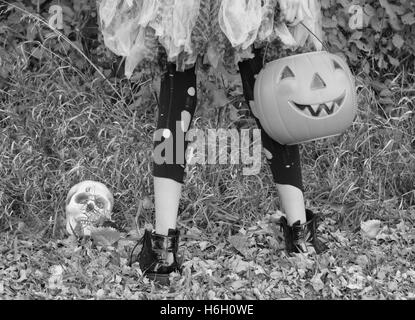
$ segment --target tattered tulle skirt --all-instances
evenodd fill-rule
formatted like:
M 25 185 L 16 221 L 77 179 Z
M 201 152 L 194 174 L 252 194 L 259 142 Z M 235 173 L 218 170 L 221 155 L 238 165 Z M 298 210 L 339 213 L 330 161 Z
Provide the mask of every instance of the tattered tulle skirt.
M 182 71 L 195 63 L 198 57 L 204 57 L 204 61 L 209 63 L 215 67 L 221 62 L 228 70 L 234 69 L 238 62 L 244 59 L 252 57 L 252 48 L 266 45 L 269 60 L 282 55 L 284 42 L 281 36 L 282 17 L 277 0 L 98 0 L 99 22 L 106 46 L 116 54 L 126 57 L 125 73 L 129 78 L 137 65 L 144 61 L 156 61 L 164 56 L 167 61 L 176 63 L 177 70 Z M 314 16 L 311 22 L 315 24 L 320 8 L 313 6 Z M 316 26 L 312 24 L 311 29 L 316 30 Z

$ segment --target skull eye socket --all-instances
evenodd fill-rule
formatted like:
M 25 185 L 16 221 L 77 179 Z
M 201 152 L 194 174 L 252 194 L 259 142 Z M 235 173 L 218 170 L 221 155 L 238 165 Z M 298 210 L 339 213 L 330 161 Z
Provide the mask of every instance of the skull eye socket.
M 287 66 L 283 69 L 283 70 L 281 74 L 281 76 L 280 80 L 283 80 L 289 78 L 295 78 L 295 75 L 293 71 Z
M 78 194 L 75 199 L 76 204 L 77 203 L 84 204 L 88 201 L 89 198 L 87 194 Z
M 335 70 L 343 70 L 343 68 L 337 61 L 333 60 L 333 65 Z
M 96 204 L 100 210 L 101 209 L 105 206 L 104 205 L 103 202 L 102 202 L 98 200 L 97 202 L 96 200 Z
M 105 205 L 105 200 L 103 198 L 99 197 L 97 197 L 95 201 L 95 203 L 99 209 L 103 209 Z

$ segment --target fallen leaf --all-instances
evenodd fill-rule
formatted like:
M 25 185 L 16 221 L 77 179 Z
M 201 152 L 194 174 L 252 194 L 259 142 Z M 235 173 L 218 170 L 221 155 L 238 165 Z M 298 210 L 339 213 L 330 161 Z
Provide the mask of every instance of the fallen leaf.
M 337 241 L 343 245 L 347 245 L 347 244 L 349 241 L 346 236 L 346 232 L 338 230 L 336 230 L 336 231 L 332 233 L 332 235 Z
M 415 24 L 415 14 L 412 12 L 410 12 L 406 14 L 401 17 L 402 22 L 407 25 L 410 25 Z
M 237 273 L 246 272 L 251 266 L 251 264 L 249 262 L 243 261 L 242 260 L 237 263 L 234 269 L 235 272 Z
M 359 279 L 355 277 L 356 278 L 353 278 L 351 282 L 348 283 L 347 288 L 351 289 L 352 290 L 361 290 L 363 289 L 363 285 L 361 281 L 359 281 Z
M 271 278 L 276 280 L 284 278 L 283 277 L 283 273 L 279 271 L 274 271 L 270 273 L 270 276 Z
M 201 250 L 202 251 L 203 251 L 208 247 L 210 243 L 207 241 L 201 241 L 199 244 L 199 246 Z
M 321 291 L 324 287 L 324 284 L 322 280 L 321 279 L 321 274 L 317 274 L 313 276 L 313 277 L 310 281 L 311 284 L 314 290 L 317 292 Z
M 260 300 L 263 300 L 263 296 L 259 290 L 258 288 L 253 288 L 253 292 L 256 297 Z
M 26 280 L 27 280 L 27 271 L 23 269 L 21 270 L 20 271 L 20 276 L 18 280 L 15 281 L 17 282 L 22 282 Z
M 248 282 L 249 281 L 243 280 L 237 280 L 233 282 L 232 281 L 231 287 L 235 290 L 237 290 L 245 286 Z
M 216 294 L 213 290 L 209 290 L 207 294 L 208 300 L 217 300 Z
M 288 259 L 296 269 L 302 269 L 306 270 L 307 269 L 312 269 L 314 264 L 315 264 L 315 261 L 306 256 L 306 254 L 297 254 L 293 256 L 288 258 Z
M 100 227 L 102 228 L 94 228 L 91 232 L 91 237 L 94 241 L 96 245 L 105 246 L 110 246 L 112 245 L 120 239 L 120 232 L 115 229 L 110 227 L 106 228 L 104 227 Z
M 63 273 L 63 267 L 60 265 L 53 265 L 52 267 L 51 265 L 49 272 L 50 270 L 50 273 L 54 276 L 61 276 Z
M 357 265 L 349 266 L 348 273 L 351 274 L 348 280 L 347 288 L 354 290 L 361 290 L 364 288 L 364 284 L 366 280 L 366 279 L 363 275 L 361 267 Z
M 63 269 L 61 265 L 55 265 L 51 267 L 50 266 L 49 272 L 50 270 L 51 275 L 48 280 L 48 285 L 49 289 L 53 290 L 56 289 L 61 289 L 63 286 Z
M 98 299 L 102 299 L 105 295 L 105 290 L 103 290 L 102 288 L 98 290 L 97 289 L 96 296 Z
M 405 233 L 409 228 L 405 225 L 405 221 L 403 220 L 398 224 L 396 225 L 396 229 L 400 232 L 401 232 Z
M 377 220 L 367 220 L 369 221 L 361 222 L 361 226 L 362 234 L 370 239 L 374 239 L 379 232 L 381 227 L 381 221 Z
M 384 8 L 389 18 L 389 22 L 392 28 L 396 31 L 401 30 L 401 26 L 398 18 L 396 14 L 394 9 L 395 7 L 390 4 L 388 0 L 379 0 L 380 5 Z
M 398 288 L 398 283 L 395 281 L 391 281 L 388 285 L 388 289 L 393 292 L 397 290 Z
M 192 228 L 188 230 L 185 236 L 187 237 L 185 238 L 190 238 L 197 239 L 199 240 L 202 235 L 202 231 L 196 227 L 193 226 Z
M 398 34 L 395 34 L 392 39 L 392 42 L 396 48 L 401 49 L 404 44 L 405 44 L 405 40 Z
M 258 265 L 255 266 L 255 272 L 254 270 L 255 275 L 263 274 L 267 274 L 266 273 L 262 266 Z
M 234 235 L 229 237 L 228 238 L 229 243 L 238 251 L 245 256 L 249 255 L 249 251 L 248 253 L 249 247 L 249 240 L 247 236 Z
M 356 263 L 361 267 L 364 268 L 369 264 L 369 260 L 367 256 L 363 255 L 359 255 L 356 259 Z

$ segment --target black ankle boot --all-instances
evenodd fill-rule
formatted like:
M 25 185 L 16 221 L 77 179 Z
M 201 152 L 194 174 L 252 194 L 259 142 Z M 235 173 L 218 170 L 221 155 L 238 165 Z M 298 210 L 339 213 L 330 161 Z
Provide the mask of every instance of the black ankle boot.
M 309 252 L 310 247 L 314 248 L 315 252 L 319 254 L 327 250 L 328 248 L 317 236 L 317 224 L 319 216 L 315 214 L 310 210 L 306 208 L 306 216 L 307 222 L 303 224 L 300 224 L 300 221 L 295 222 L 292 226 L 289 226 L 286 218 L 282 217 L 280 220 L 281 229 L 283 230 L 285 241 L 286 246 L 286 250 L 288 254 L 295 253 L 304 253 Z
M 136 260 L 130 259 L 130 265 L 134 262 L 138 261 L 143 274 L 149 279 L 165 285 L 169 285 L 169 275 L 173 272 L 180 272 L 180 265 L 177 258 L 180 231 L 177 230 L 169 229 L 168 236 L 160 235 L 146 229 L 144 236 L 140 241 L 142 244 L 142 248 Z M 174 261 L 168 262 L 167 260 L 171 252 Z M 132 251 L 131 256 L 134 255 Z

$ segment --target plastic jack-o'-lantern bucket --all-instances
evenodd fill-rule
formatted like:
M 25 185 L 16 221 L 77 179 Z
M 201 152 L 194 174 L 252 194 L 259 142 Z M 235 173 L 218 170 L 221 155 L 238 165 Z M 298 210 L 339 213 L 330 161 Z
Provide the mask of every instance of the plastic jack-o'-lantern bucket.
M 324 51 L 316 51 L 287 57 L 268 63 L 259 74 L 255 82 L 253 113 L 259 120 L 263 128 L 270 137 L 282 144 L 289 145 L 310 141 L 341 134 L 352 124 L 357 111 L 356 92 L 354 78 L 347 64 L 339 57 Z

